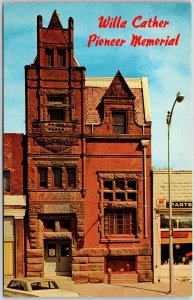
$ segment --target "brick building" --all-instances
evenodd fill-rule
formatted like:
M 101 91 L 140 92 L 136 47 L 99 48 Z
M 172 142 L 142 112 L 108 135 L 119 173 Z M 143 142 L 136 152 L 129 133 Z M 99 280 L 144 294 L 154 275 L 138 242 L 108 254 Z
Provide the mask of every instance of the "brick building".
M 173 236 L 174 278 L 175 282 L 192 282 L 192 172 L 188 170 L 180 170 L 178 171 L 172 171 L 171 177 L 172 197 L 173 223 Z M 154 282 L 169 282 L 169 266 L 168 262 L 169 258 L 169 226 L 168 222 L 169 218 L 168 185 L 168 170 L 153 170 L 152 177 L 153 175 L 153 260 Z
M 4 276 L 11 277 L 15 276 L 20 277 L 25 276 L 24 255 L 25 244 L 24 231 L 24 221 L 26 210 L 25 182 L 24 180 L 23 171 L 25 166 L 24 151 L 25 138 L 23 134 L 4 134 L 4 169 L 3 173 L 4 181 L 3 188 L 4 186 Z
M 114 78 L 85 78 L 85 67 L 80 67 L 74 56 L 73 19 L 69 18 L 67 30 L 63 28 L 55 10 L 47 28 L 43 27 L 42 16 L 37 16 L 37 55 L 33 63 L 25 67 L 26 109 L 27 196 L 26 271 L 26 276 L 62 275 L 71 276 L 77 282 L 123 282 L 148 281 L 152 280 L 152 264 L 151 183 L 150 179 L 151 165 L 151 125 L 148 86 L 147 78 L 124 78 L 118 70 Z

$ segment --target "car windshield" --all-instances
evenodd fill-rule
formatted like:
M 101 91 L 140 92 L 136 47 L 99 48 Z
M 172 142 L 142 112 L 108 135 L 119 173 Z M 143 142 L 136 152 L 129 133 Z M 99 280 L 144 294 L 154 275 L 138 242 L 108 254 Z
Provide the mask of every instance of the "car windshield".
M 31 285 L 32 290 L 38 290 L 53 289 L 57 289 L 59 288 L 55 282 L 53 281 L 41 281 L 43 282 L 38 281 L 36 282 L 32 282 Z

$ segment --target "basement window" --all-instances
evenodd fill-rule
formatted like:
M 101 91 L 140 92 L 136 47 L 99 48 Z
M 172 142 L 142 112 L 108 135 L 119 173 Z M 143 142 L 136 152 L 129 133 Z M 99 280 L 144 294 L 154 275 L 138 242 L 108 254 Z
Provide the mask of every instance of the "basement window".
M 118 274 L 119 273 L 135 271 L 135 257 L 107 257 L 106 260 L 106 267 L 107 273 L 114 273 Z

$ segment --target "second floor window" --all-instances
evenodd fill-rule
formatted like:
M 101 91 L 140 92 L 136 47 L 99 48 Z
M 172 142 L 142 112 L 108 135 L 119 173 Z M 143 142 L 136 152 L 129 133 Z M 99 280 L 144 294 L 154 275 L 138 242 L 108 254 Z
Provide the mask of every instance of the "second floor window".
M 112 116 L 113 118 L 113 133 L 116 134 L 125 134 L 126 132 L 126 113 L 124 112 L 113 112 Z
M 49 108 L 48 113 L 49 111 L 50 121 L 64 121 L 65 117 L 65 113 L 64 109 L 50 109 Z
M 4 192 L 10 192 L 10 171 L 9 170 L 5 170 L 4 173 Z
M 55 232 L 55 220 L 53 219 L 44 219 L 43 222 L 44 231 L 53 232 Z
M 67 180 L 68 188 L 76 189 L 74 188 L 76 188 L 76 168 L 74 167 L 68 167 L 67 170 L 67 174 L 68 178 Z
M 42 187 L 47 188 L 47 183 L 48 185 L 47 178 L 47 168 L 41 168 L 37 169 L 39 170 L 39 178 L 40 178 L 39 182 L 39 186 Z
M 53 184 L 54 188 L 61 188 L 62 186 L 62 169 L 60 168 L 54 168 L 53 171 Z
M 105 234 L 109 234 L 107 235 L 114 234 L 124 234 L 135 235 L 136 233 L 136 213 L 135 209 L 125 209 L 121 210 L 113 209 L 106 209 L 105 211 L 104 224 L 104 228 Z

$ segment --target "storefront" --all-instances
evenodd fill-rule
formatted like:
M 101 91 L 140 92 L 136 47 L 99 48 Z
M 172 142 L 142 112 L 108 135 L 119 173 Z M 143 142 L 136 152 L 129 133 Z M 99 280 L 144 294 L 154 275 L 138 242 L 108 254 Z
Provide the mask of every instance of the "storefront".
M 192 191 L 191 184 L 192 176 L 191 171 L 172 171 L 172 195 L 173 217 L 173 238 L 174 278 L 174 282 L 191 282 L 192 278 Z M 153 200 L 154 205 L 153 214 L 153 225 L 154 229 L 153 233 L 154 249 L 154 256 L 153 260 L 154 264 L 153 268 L 154 270 L 154 282 L 169 282 L 169 221 L 169 208 L 167 183 L 168 185 L 167 171 L 155 170 L 153 172 Z
M 5 195 L 4 198 L 4 257 L 4 280 L 6 279 L 8 280 L 13 277 L 23 277 L 25 273 L 24 272 L 24 224 L 26 200 L 25 196 L 21 195 L 17 196 L 11 195 Z M 17 206 L 12 203 L 17 203 Z

